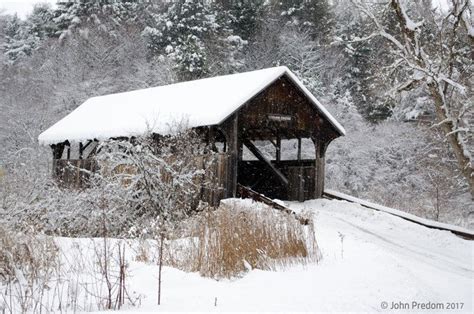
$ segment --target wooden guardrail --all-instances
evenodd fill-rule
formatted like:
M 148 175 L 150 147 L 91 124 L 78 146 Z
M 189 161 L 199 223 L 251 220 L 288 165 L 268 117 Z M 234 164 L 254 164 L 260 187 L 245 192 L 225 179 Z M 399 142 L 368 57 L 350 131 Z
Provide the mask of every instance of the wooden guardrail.
M 302 217 L 287 207 L 280 204 L 261 194 L 247 187 L 238 184 L 237 191 L 240 197 L 244 198 L 248 198 L 254 200 L 254 201 L 263 203 L 273 208 L 286 213 L 293 216 L 303 225 L 307 225 L 310 223 L 309 219 Z
M 468 240 L 474 240 L 474 231 L 464 228 L 448 224 L 438 222 L 423 218 L 398 210 L 369 202 L 337 191 L 329 190 L 325 190 L 322 197 L 329 199 L 333 199 L 346 201 L 364 206 L 364 207 L 383 212 L 393 215 L 406 220 L 429 228 L 441 230 L 449 231 L 456 235 Z

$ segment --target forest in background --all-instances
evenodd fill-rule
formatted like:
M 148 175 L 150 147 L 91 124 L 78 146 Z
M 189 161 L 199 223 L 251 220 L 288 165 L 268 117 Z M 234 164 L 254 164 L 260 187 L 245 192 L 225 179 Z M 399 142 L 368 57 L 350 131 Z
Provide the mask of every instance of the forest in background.
M 326 162 L 326 187 L 432 219 L 472 227 L 474 223 L 471 156 L 473 152 L 472 126 L 473 120 L 473 37 L 471 1 L 451 0 L 448 12 L 435 8 L 431 0 L 409 1 L 352 1 L 338 0 L 242 1 L 223 0 L 135 1 L 74 1 L 58 3 L 54 8 L 40 3 L 24 21 L 13 15 L 0 14 L 0 220 L 21 220 L 22 213 L 32 210 L 37 202 L 46 196 L 43 188 L 49 183 L 51 151 L 37 144 L 37 135 L 90 97 L 200 78 L 259 69 L 279 65 L 287 65 L 343 125 L 348 134 L 329 145 Z M 439 119 L 438 108 L 448 108 L 453 108 L 448 119 Z M 433 90 L 434 73 L 446 73 L 434 82 L 439 89 Z

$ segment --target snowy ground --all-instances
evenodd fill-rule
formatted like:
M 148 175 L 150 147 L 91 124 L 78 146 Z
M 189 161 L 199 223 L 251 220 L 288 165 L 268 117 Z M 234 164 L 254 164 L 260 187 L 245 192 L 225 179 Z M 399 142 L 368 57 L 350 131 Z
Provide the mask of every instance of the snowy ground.
M 314 210 L 318 241 L 323 253 L 323 260 L 317 265 L 302 266 L 276 272 L 253 270 L 241 279 L 217 281 L 203 278 L 194 273 L 187 273 L 168 267 L 164 268 L 162 303 L 160 307 L 156 306 L 157 267 L 136 262 L 130 265 L 129 291 L 143 295 L 140 307 L 128 308 L 129 312 L 180 311 L 323 311 L 388 311 L 381 308 L 385 301 L 390 309 L 392 303 L 407 302 L 411 309 L 413 302 L 426 303 L 441 303 L 444 308 L 439 313 L 456 312 L 447 308 L 449 303 L 463 303 L 462 312 L 473 312 L 473 242 L 464 240 L 446 231 L 429 229 L 387 214 L 375 211 L 342 201 L 315 200 L 299 204 L 295 202 L 289 205 L 296 210 Z M 343 257 L 340 252 L 342 248 L 340 234 L 344 235 L 343 244 Z M 427 312 L 419 307 L 418 311 Z

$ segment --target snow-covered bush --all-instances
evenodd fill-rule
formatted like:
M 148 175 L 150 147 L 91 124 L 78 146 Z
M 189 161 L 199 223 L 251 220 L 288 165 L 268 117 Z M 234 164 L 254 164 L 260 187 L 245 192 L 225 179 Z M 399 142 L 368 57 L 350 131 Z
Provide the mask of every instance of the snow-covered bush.
M 63 188 L 47 180 L 41 182 L 46 185 L 40 188 L 35 185 L 34 198 L 28 202 L 22 201 L 14 203 L 9 194 L 5 191 L 8 202 L 5 206 L 5 211 L 0 213 L 0 218 L 19 228 L 27 222 L 44 232 L 66 236 L 101 236 L 105 233 L 109 236 L 119 236 L 130 235 L 129 230 L 135 236 L 141 236 L 133 230 L 146 230 L 150 232 L 169 224 L 168 228 L 172 228 L 173 223 L 191 215 L 201 199 L 202 188 L 213 189 L 212 179 L 205 175 L 206 170 L 216 162 L 217 154 L 209 148 L 194 131 L 182 131 L 172 135 L 163 137 L 151 136 L 138 137 L 131 140 L 109 140 L 99 145 L 96 159 L 101 171 L 91 174 L 88 188 L 84 189 Z M 20 189 L 15 186 L 14 191 Z
M 215 162 L 216 153 L 211 151 L 196 132 L 178 127 L 173 135 L 165 136 L 149 135 L 135 138 L 129 141 L 111 140 L 100 145 L 97 160 L 102 170 L 93 177 L 93 188 L 103 192 L 108 204 L 114 207 L 125 206 L 135 216 L 172 222 L 181 220 L 189 215 L 197 206 L 201 196 L 200 192 L 202 187 L 207 187 L 209 178 L 205 178 L 205 170 Z

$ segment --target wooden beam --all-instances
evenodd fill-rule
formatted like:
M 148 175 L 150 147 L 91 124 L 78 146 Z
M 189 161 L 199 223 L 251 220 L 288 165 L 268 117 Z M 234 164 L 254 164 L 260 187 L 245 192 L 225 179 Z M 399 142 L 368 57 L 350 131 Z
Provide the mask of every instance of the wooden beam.
M 301 146 L 302 142 L 300 137 L 298 137 L 298 147 L 297 156 L 297 160 L 300 161 L 301 159 Z
M 325 142 L 316 139 L 315 141 L 314 139 L 316 156 L 315 165 L 315 193 L 314 198 L 322 198 L 324 190 L 325 167 L 325 149 L 327 148 L 327 144 Z
M 227 189 L 226 197 L 236 197 L 237 193 L 237 184 L 238 168 L 240 149 L 241 144 L 239 140 L 238 131 L 238 120 L 240 114 L 236 113 L 226 121 L 223 127 L 222 131 L 226 138 L 227 153 L 229 157 L 226 185 L 226 191 Z
M 276 161 L 281 161 L 281 139 L 279 135 L 277 135 L 276 140 Z
M 91 143 L 96 142 L 93 140 L 88 140 L 88 141 L 85 145 L 80 142 L 79 145 L 79 159 L 87 159 L 88 157 L 89 156 L 84 156 L 84 153 L 87 148 Z
M 79 145 L 79 159 L 82 159 L 83 152 L 84 150 L 82 142 L 80 142 Z
M 271 161 L 266 158 L 263 154 L 250 140 L 244 138 L 243 142 L 246 147 L 261 161 L 276 175 L 281 182 L 287 186 L 288 184 L 288 180 L 279 169 L 276 168 L 271 162 Z
M 85 149 L 94 141 L 90 140 L 83 146 L 83 151 L 85 151 Z
M 55 144 L 50 145 L 50 146 L 52 149 L 53 155 L 53 159 L 61 159 L 66 144 L 67 146 L 69 142 L 67 141 L 64 142 Z
M 232 196 L 235 198 L 237 195 L 238 171 L 239 158 L 241 147 L 240 149 L 241 144 L 239 142 L 239 132 L 238 125 L 239 115 L 237 112 L 232 123 L 232 129 L 231 142 L 230 146 L 232 158 L 232 169 L 231 173 L 232 177 Z

